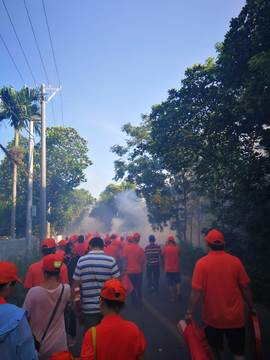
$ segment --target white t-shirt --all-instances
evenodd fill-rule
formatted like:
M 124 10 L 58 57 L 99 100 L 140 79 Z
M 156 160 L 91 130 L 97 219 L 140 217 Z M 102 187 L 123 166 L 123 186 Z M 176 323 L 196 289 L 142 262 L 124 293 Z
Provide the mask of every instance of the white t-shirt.
M 30 322 L 29 324 L 32 332 L 38 341 L 40 341 L 46 329 L 52 314 L 62 290 L 62 283 L 54 290 L 47 290 L 39 286 L 31 288 L 27 294 L 22 308 L 28 311 L 28 317 L 30 317 Z M 55 314 L 53 320 L 41 345 L 40 350 L 41 360 L 49 360 L 53 354 L 67 349 L 67 344 L 64 319 L 64 310 L 66 305 L 70 298 L 70 287 L 68 284 L 64 284 L 64 289 L 61 301 Z

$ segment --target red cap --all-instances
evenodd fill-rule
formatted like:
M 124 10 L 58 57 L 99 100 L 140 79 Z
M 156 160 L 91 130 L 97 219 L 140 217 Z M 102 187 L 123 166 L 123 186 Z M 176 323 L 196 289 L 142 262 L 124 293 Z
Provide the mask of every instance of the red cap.
M 174 237 L 170 236 L 171 237 L 168 237 L 167 241 L 170 242 L 176 243 L 175 242 Z
M 54 354 L 50 359 L 51 360 L 75 360 L 75 359 L 70 352 L 66 351 L 68 350 L 64 350 Z
M 133 240 L 133 236 L 127 236 L 127 238 L 128 242 L 132 242 Z
M 65 246 L 66 242 L 65 240 L 61 240 L 58 242 L 58 246 Z
M 89 232 L 88 235 L 92 236 L 92 232 Z
M 106 236 L 104 240 L 105 243 L 111 243 L 111 237 L 110 236 Z
M 115 236 L 118 237 L 118 235 L 119 234 L 115 233 Z
M 98 234 L 94 237 L 98 237 L 101 238 L 100 234 Z
M 208 243 L 215 245 L 219 245 L 224 244 L 224 238 L 222 233 L 214 229 L 213 229 L 206 235 L 206 239 Z
M 112 233 L 114 234 L 111 234 L 111 237 L 117 237 L 116 234 Z
M 120 302 L 124 302 L 125 300 L 126 294 L 126 290 L 124 286 L 120 281 L 115 279 L 112 279 L 105 282 L 101 290 L 100 296 L 108 300 L 116 300 Z
M 52 238 L 47 238 L 43 240 L 41 246 L 42 249 L 52 248 L 56 247 L 56 244 L 54 239 Z
M 121 236 L 120 239 L 121 240 L 123 241 L 124 240 L 124 236 Z
M 133 239 L 135 239 L 140 240 L 140 234 L 138 233 L 136 233 L 133 235 Z
M 43 269 L 46 271 L 54 272 L 58 272 L 58 269 L 59 271 L 61 267 L 63 262 L 63 258 L 60 256 L 55 254 L 51 254 L 46 256 L 43 258 Z
M 17 281 L 22 284 L 23 282 L 22 280 L 18 278 L 18 267 L 13 264 L 14 263 L 2 261 L 0 263 L 0 284 L 5 284 L 10 282 Z

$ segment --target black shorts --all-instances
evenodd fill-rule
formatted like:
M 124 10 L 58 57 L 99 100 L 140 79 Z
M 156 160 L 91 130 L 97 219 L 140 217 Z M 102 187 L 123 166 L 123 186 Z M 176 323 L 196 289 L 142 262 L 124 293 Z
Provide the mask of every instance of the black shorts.
M 209 326 L 207 326 L 204 330 L 208 342 L 211 347 L 215 348 L 219 348 L 223 351 L 223 335 L 225 334 L 226 337 L 228 342 L 231 353 L 239 356 L 244 355 L 245 351 L 245 326 L 240 328 L 226 329 L 220 329 Z
M 178 272 L 166 272 L 166 275 L 168 286 L 173 286 L 173 283 L 177 284 L 181 283 L 180 275 L 180 271 Z

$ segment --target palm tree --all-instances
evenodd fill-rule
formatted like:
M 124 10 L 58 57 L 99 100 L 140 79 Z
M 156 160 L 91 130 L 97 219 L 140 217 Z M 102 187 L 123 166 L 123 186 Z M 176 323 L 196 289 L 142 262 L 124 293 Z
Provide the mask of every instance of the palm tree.
M 39 99 L 40 89 L 34 89 L 24 88 L 18 92 L 14 90 L 13 86 L 11 84 L 10 88 L 4 87 L 0 90 L 0 121 L 8 120 L 10 126 L 14 127 L 15 137 L 15 145 L 11 152 L 12 157 L 19 162 L 22 158 L 22 152 L 19 147 L 19 131 L 27 127 L 29 121 L 37 120 L 41 118 L 38 102 Z M 15 225 L 16 205 L 17 183 L 17 163 L 13 161 L 13 185 L 12 196 L 11 219 L 11 238 L 15 238 Z M 35 129 L 38 133 L 39 126 L 35 122 Z

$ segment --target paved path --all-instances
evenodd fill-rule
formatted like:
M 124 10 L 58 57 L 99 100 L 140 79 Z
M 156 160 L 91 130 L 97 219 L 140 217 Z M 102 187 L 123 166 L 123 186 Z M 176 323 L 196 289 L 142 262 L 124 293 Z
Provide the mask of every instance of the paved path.
M 160 284 L 160 295 L 156 296 L 152 293 L 146 292 L 146 281 L 145 276 L 143 282 L 143 299 L 144 307 L 137 309 L 133 309 L 131 305 L 131 300 L 129 296 L 127 299 L 127 304 L 122 313 L 122 317 L 126 320 L 134 322 L 143 332 L 147 341 L 146 356 L 146 360 L 191 360 L 190 355 L 187 347 L 181 335 L 176 326 L 179 320 L 183 318 L 188 305 L 191 287 L 191 278 L 186 276 L 181 276 L 182 283 L 181 287 L 181 291 L 183 298 L 183 302 L 171 303 L 168 286 L 164 275 L 161 275 Z M 268 330 L 270 322 L 270 310 L 256 307 L 259 311 L 259 317 L 263 341 L 263 359 L 270 359 L 270 334 Z M 81 326 L 78 330 L 77 343 L 75 347 L 70 350 L 74 357 L 79 358 L 83 334 L 83 329 Z M 194 319 L 199 326 L 202 326 L 201 309 L 201 303 L 199 303 L 194 315 Z M 233 359 L 226 344 L 222 356 L 222 360 L 228 360 Z M 246 360 L 251 360 L 247 340 L 246 355 Z

